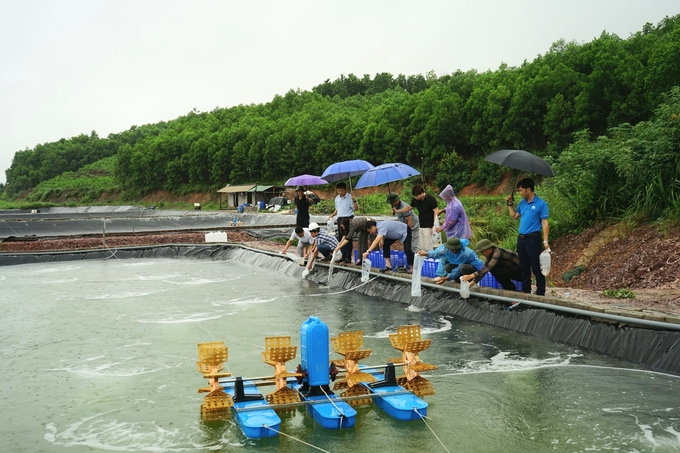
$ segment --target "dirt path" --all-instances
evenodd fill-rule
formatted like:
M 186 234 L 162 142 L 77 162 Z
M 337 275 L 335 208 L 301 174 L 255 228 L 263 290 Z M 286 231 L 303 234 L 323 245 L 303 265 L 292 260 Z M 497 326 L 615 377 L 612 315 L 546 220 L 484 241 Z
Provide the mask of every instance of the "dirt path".
M 547 297 L 569 302 L 581 302 L 599 307 L 603 310 L 627 313 L 635 313 L 639 316 L 671 321 L 674 315 L 680 323 L 680 229 L 662 231 L 641 227 L 612 238 L 593 255 L 585 271 L 566 282 L 562 279 L 562 275 L 573 268 L 582 256 L 590 243 L 605 227 L 596 227 L 579 235 L 561 238 L 552 244 L 553 260 Z M 118 236 L 107 236 L 105 244 L 101 238 L 84 237 L 78 238 L 58 238 L 27 241 L 0 242 L 0 253 L 57 251 L 91 249 L 105 247 L 111 248 L 160 244 L 187 243 L 204 243 L 204 233 L 177 233 L 173 234 Z M 228 230 L 229 242 L 239 242 L 258 249 L 277 252 L 284 248 L 281 242 L 256 239 L 244 231 Z M 607 289 L 627 289 L 635 293 L 635 298 L 618 298 L 606 297 L 601 293 Z

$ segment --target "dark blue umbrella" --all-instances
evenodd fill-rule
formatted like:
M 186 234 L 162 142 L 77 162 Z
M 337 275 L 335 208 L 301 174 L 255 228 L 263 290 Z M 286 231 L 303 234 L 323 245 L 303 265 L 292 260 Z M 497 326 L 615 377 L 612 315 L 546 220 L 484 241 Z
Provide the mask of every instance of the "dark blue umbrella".
M 284 185 L 287 186 L 298 186 L 317 185 L 321 185 L 328 184 L 328 181 L 317 176 L 313 175 L 305 174 L 293 177 L 287 180 Z
M 335 182 L 344 179 L 348 179 L 354 176 L 361 175 L 375 166 L 364 160 L 349 160 L 332 164 L 325 169 L 321 177 L 330 182 Z M 350 192 L 351 190 L 351 179 L 350 181 Z
M 392 182 L 402 180 L 412 176 L 421 175 L 418 171 L 408 165 L 400 163 L 389 163 L 380 165 L 368 170 L 364 173 L 356 184 L 355 188 L 359 189 L 360 188 L 376 186 L 384 184 L 388 184 L 388 192 L 389 190 L 389 183 Z

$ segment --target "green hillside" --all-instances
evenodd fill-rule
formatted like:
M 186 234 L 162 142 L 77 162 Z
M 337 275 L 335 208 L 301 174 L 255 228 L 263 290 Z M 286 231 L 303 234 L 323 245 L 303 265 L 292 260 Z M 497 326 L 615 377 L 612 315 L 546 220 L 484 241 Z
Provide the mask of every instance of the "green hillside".
M 680 15 L 666 18 L 656 26 L 649 24 L 625 39 L 605 32 L 590 43 L 557 41 L 545 54 L 516 68 L 503 65 L 495 71 L 405 76 L 385 73 L 360 77 L 352 74 L 319 84 L 310 91 L 290 91 L 268 103 L 189 113 L 171 121 L 137 127 L 101 139 L 95 132 L 17 152 L 7 173 L 4 200 L 74 200 L 91 203 L 105 192 L 118 192 L 129 201 L 159 189 L 178 194 L 213 191 L 225 185 L 251 182 L 280 184 L 291 176 L 304 173 L 319 174 L 333 162 L 357 158 L 375 163 L 402 162 L 420 169 L 426 182 L 438 187 L 451 183 L 457 191 L 468 184 L 495 185 L 501 180 L 501 168 L 483 161 L 483 156 L 504 148 L 526 149 L 550 161 L 557 175 L 541 186 L 541 194 L 550 201 L 554 232 L 564 233 L 582 229 L 595 221 L 638 213 L 648 217 L 679 217 L 680 191 Z

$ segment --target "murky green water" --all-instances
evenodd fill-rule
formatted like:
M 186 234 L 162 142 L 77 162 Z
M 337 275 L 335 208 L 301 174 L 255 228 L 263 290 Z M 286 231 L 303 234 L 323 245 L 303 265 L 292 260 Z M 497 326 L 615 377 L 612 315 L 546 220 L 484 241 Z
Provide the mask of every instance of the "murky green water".
M 327 451 L 445 451 L 468 452 L 571 452 L 604 451 L 664 452 L 680 450 L 680 378 L 647 372 L 619 360 L 503 330 L 326 287 L 234 262 L 157 259 L 115 260 L 26 265 L 0 268 L 0 360 L 3 380 L 0 389 L 0 443 L 4 452 L 78 452 L 90 451 L 172 452 L 191 451 L 318 451 L 295 440 L 299 439 Z M 265 335 L 291 335 L 297 345 L 300 324 L 310 315 L 319 316 L 332 332 L 363 329 L 366 347 L 373 349 L 372 357 L 361 363 L 378 364 L 398 355 L 386 337 L 400 325 L 420 323 L 425 338 L 433 339 L 432 347 L 420 356 L 440 369 L 428 373 L 437 395 L 425 398 L 430 404 L 428 421 L 395 422 L 375 407 L 359 408 L 356 427 L 342 431 L 324 431 L 302 410 L 283 416 L 282 431 L 290 436 L 258 441 L 245 439 L 233 421 L 205 424 L 198 417 L 202 396 L 196 390 L 206 383 L 196 370 L 197 342 L 224 340 L 229 347 L 228 369 L 238 376 L 270 375 L 272 369 L 260 361 Z

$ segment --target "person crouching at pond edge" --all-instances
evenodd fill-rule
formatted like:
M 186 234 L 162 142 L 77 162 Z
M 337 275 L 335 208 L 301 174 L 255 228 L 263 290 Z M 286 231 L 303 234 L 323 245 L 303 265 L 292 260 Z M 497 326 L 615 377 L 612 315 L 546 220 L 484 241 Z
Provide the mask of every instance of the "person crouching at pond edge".
M 377 234 L 376 238 L 363 255 L 364 260 L 372 250 L 376 250 L 382 242 L 383 246 L 383 257 L 385 261 L 386 267 L 380 270 L 380 272 L 385 272 L 389 270 L 396 271 L 396 268 L 392 267 L 390 259 L 390 249 L 393 244 L 398 241 L 402 242 L 407 261 L 407 272 L 411 273 L 414 260 L 414 255 L 411 249 L 411 230 L 409 226 L 404 223 L 393 220 L 381 221 L 377 222 L 372 220 L 366 222 L 366 231 L 370 234 Z

